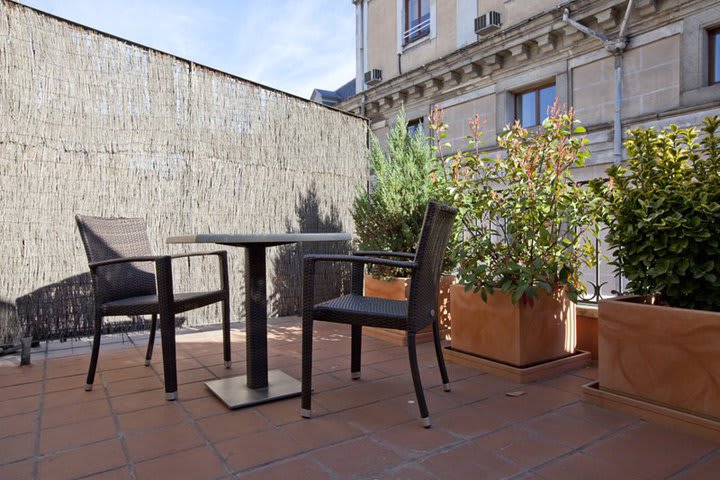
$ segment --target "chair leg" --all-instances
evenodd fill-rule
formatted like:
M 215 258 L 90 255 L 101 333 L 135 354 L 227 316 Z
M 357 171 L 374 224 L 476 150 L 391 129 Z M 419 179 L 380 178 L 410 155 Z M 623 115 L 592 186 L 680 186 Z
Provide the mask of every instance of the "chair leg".
M 176 355 L 175 332 L 175 315 L 166 308 L 165 311 L 161 308 L 160 320 L 161 324 L 161 336 L 163 359 L 163 366 L 165 381 L 166 400 L 177 400 L 177 378 Z
M 361 361 L 362 339 L 362 325 L 351 325 L 351 379 L 359 379 L 361 375 Z
M 435 321 L 433 324 L 433 334 L 436 354 L 441 375 L 443 386 L 444 391 L 448 392 L 451 390 L 447 371 L 442 350 L 440 335 L 439 322 Z
M 407 342 L 410 365 L 412 377 L 423 427 L 428 428 L 431 426 L 429 415 L 420 376 L 417 359 L 416 342 L 415 333 L 407 332 Z
M 157 314 L 152 314 L 151 321 L 151 327 L 149 336 L 148 341 L 145 364 L 146 366 L 150 366 L 152 355 L 155 339 L 157 323 Z
M 305 418 L 311 418 L 311 402 L 312 380 L 312 349 L 313 321 L 312 314 L 304 311 L 302 325 L 302 378 L 301 401 L 301 416 Z
M 91 357 L 85 388 L 86 391 L 91 391 L 93 387 L 94 379 L 98 360 L 100 343 L 101 341 L 102 316 L 99 312 L 95 312 L 94 323 L 94 333 Z
M 226 368 L 231 368 L 231 353 L 230 330 L 230 306 L 229 297 L 226 297 L 226 299 L 222 301 L 223 329 L 223 353 L 224 363 Z

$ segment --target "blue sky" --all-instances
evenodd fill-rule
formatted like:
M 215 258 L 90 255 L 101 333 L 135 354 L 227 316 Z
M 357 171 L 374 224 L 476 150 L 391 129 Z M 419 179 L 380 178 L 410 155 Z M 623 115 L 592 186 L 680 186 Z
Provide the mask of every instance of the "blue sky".
M 25 4 L 69 20 L 233 74 L 304 97 L 309 98 L 313 88 L 335 89 L 355 77 L 355 8 L 350 0 L 20 0 Z

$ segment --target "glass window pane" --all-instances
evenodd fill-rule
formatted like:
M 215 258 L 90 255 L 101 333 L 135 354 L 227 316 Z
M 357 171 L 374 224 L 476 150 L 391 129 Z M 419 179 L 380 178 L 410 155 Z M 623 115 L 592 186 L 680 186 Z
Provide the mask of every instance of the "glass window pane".
M 415 27 L 418 23 L 418 0 L 410 0 L 407 2 L 408 8 L 408 14 L 409 24 L 408 28 Z
M 713 59 L 711 59 L 711 64 L 714 68 L 713 69 L 711 80 L 714 84 L 720 82 L 720 32 L 715 32 L 711 38 L 712 45 Z
M 421 7 L 420 14 L 423 20 L 429 18 L 430 12 L 430 5 L 429 7 L 430 1 L 428 0 L 419 0 L 421 3 Z
M 521 95 L 521 106 L 519 116 L 521 123 L 524 127 L 528 127 L 536 125 L 536 119 L 537 115 L 536 108 L 536 91 L 532 91 Z
M 556 90 L 554 85 L 543 88 L 540 91 L 540 110 L 539 115 L 542 122 L 548 115 L 549 108 L 553 106 L 555 101 L 556 95 Z
M 408 124 L 407 129 L 408 133 L 410 136 L 414 136 L 418 132 L 424 133 L 423 123 L 422 119 L 415 119 L 417 120 L 410 121 Z

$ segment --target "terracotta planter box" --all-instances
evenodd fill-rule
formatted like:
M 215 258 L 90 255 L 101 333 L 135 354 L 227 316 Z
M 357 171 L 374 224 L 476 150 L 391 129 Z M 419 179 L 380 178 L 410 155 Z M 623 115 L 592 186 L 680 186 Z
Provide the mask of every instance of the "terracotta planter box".
M 366 296 L 398 300 L 406 300 L 409 294 L 410 282 L 409 278 L 394 278 L 389 280 L 379 279 L 369 275 L 364 276 L 364 295 Z M 440 329 L 441 337 L 445 338 L 449 335 L 450 323 L 450 297 L 449 290 L 451 285 L 455 283 L 455 276 L 449 275 L 443 275 L 440 280 L 440 293 L 438 302 L 440 314 Z M 406 345 L 405 332 L 391 329 L 368 327 L 362 330 L 372 337 L 384 339 L 400 345 Z M 416 335 L 416 341 L 420 343 L 432 341 L 432 326 L 428 326 Z
M 497 291 L 488 297 L 488 303 L 483 301 L 480 294 L 465 290 L 465 285 L 452 285 L 451 290 L 451 328 L 452 334 L 451 349 L 519 367 L 525 367 L 544 362 L 569 356 L 575 353 L 576 341 L 576 331 L 575 306 L 561 291 L 551 296 L 543 292 L 535 301 L 533 306 L 513 304 L 509 294 Z
M 591 307 L 579 305 L 576 308 L 576 315 L 577 349 L 580 350 L 590 352 L 593 360 L 597 360 L 598 356 L 598 316 L 597 307 Z
M 720 416 L 720 313 L 653 305 L 654 298 L 636 296 L 600 301 L 599 307 L 598 347 L 599 351 L 599 389 L 621 394 L 678 410 L 719 420 Z

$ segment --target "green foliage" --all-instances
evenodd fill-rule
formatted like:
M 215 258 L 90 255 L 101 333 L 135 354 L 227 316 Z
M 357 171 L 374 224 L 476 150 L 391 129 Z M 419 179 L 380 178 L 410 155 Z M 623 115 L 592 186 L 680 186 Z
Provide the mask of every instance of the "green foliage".
M 369 192 L 364 188 L 360 188 L 354 203 L 352 213 L 356 228 L 360 249 L 405 252 L 414 252 L 430 195 L 430 172 L 434 156 L 431 148 L 420 130 L 413 135 L 407 133 L 407 121 L 402 110 L 387 137 L 387 155 L 382 149 L 376 137 L 371 138 L 370 165 L 376 181 Z M 370 273 L 382 277 L 407 276 L 407 271 L 378 266 L 373 266 Z
M 701 129 L 703 135 L 695 128 L 682 129 L 674 125 L 658 132 L 655 128 L 631 130 L 625 144 L 628 156 L 627 167 L 613 166 L 608 171 L 610 179 L 605 191 L 609 202 L 608 242 L 614 250 L 614 265 L 628 278 L 628 290 L 638 294 L 661 293 L 663 299 L 671 306 L 720 311 L 720 163 L 718 131 L 720 124 L 720 116 L 706 118 Z
M 530 132 L 517 123 L 506 129 L 497 140 L 506 155 L 491 158 L 481 151 L 482 122 L 477 116 L 471 121 L 468 150 L 445 158 L 442 153 L 447 126 L 442 121 L 442 112 L 436 110 L 431 117 L 431 127 L 434 131 L 439 162 L 434 178 L 459 210 L 464 229 L 464 241 L 456 244 L 456 254 L 459 261 L 458 279 L 479 291 L 484 299 L 496 289 L 510 293 L 513 300 L 531 303 L 541 288 L 549 292 L 562 287 L 574 301 L 585 289 L 578 279 L 582 265 L 591 266 L 595 258 L 591 233 L 597 236 L 597 222 L 604 204 L 596 192 L 573 181 L 569 168 L 583 166 L 589 154 L 585 148 L 587 140 L 576 135 L 586 132 L 575 119 L 572 110 L 564 111 L 556 106 L 537 132 Z

